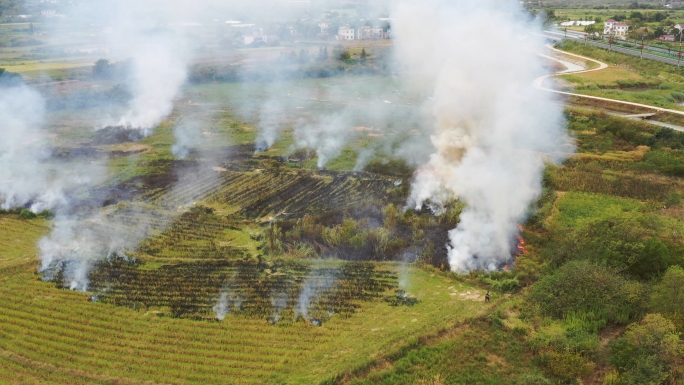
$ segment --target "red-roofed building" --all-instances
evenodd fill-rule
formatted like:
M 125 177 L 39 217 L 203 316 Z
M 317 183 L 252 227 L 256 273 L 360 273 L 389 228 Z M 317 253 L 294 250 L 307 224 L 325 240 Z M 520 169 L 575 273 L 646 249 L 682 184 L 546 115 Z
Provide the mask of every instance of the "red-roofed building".
M 622 23 L 620 23 L 612 19 L 610 19 L 604 22 L 604 34 L 623 39 L 627 38 L 627 33 L 629 29 L 629 25 Z

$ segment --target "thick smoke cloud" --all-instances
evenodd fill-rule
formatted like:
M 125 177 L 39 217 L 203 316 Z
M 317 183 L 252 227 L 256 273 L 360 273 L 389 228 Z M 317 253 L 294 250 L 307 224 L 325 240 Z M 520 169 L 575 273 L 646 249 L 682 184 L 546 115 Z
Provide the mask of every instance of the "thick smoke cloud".
M 187 67 L 192 55 L 184 30 L 172 29 L 173 24 L 168 22 L 174 8 L 165 7 L 154 10 L 128 1 L 121 1 L 106 8 L 110 15 L 104 22 L 109 31 L 105 36 L 113 58 L 130 59 L 130 72 L 127 84 L 132 97 L 126 109 L 119 117 L 114 116 L 102 122 L 105 126 L 116 125 L 143 131 L 143 135 L 149 135 L 152 129 L 171 113 L 174 100 L 178 95 L 187 77 Z
M 393 93 L 382 92 L 370 82 L 355 88 L 342 83 L 328 88 L 324 98 L 335 99 L 336 109 L 328 110 L 314 103 L 300 103 L 299 107 L 310 113 L 299 117 L 293 125 L 294 147 L 314 150 L 318 157 L 318 167 L 324 167 L 348 146 L 356 146 L 367 130 L 376 136 L 367 147 L 359 149 L 356 169 L 362 169 L 369 160 L 379 155 L 403 158 L 419 169 L 412 184 L 408 205 L 420 209 L 426 205 L 437 213 L 449 200 L 457 198 L 468 204 L 458 227 L 450 232 L 449 262 L 454 271 L 463 272 L 475 269 L 495 270 L 511 263 L 519 224 L 525 219 L 530 204 L 541 192 L 541 175 L 545 161 L 560 161 L 572 148 L 563 129 L 562 107 L 552 101 L 550 95 L 533 90 L 532 81 L 546 72 L 538 53 L 545 49 L 540 24 L 530 20 L 517 2 L 505 0 L 423 1 L 400 0 L 393 3 L 391 14 L 395 54 L 392 63 L 396 88 Z M 260 122 L 274 121 L 271 112 L 292 110 L 292 93 L 270 93 L 268 101 L 260 111 Z M 261 151 L 275 141 L 273 124 L 260 124 Z
M 80 186 L 86 186 L 101 179 L 102 172 L 101 165 L 90 163 L 84 164 L 77 162 L 55 161 L 52 157 L 48 133 L 44 130 L 45 116 L 45 100 L 38 92 L 26 85 L 20 84 L 12 87 L 0 87 L 0 208 L 7 209 L 14 207 L 27 207 L 34 212 L 53 209 L 67 205 L 67 192 Z
M 17 206 L 22 206 L 34 199 L 37 194 L 41 194 L 48 177 L 42 171 L 41 161 L 49 156 L 49 151 L 45 146 L 45 139 L 41 128 L 44 118 L 45 102 L 37 92 L 23 85 L 18 87 L 0 88 L 0 121 L 2 125 L 0 132 L 0 206 L 5 209 Z
M 162 231 L 181 212 L 202 196 L 189 196 L 180 193 L 197 179 L 206 179 L 209 187 L 219 178 L 209 163 L 179 171 L 179 179 L 165 198 L 158 202 L 136 202 L 121 204 L 100 210 L 96 207 L 103 204 L 94 198 L 88 203 L 96 209 L 83 211 L 78 209 L 76 200 L 62 199 L 56 207 L 55 223 L 51 234 L 40 240 L 41 264 L 40 271 L 44 272 L 44 280 L 55 280 L 60 273 L 65 286 L 75 290 L 87 291 L 89 283 L 88 273 L 101 260 L 114 257 L 127 258 L 126 253 L 134 248 L 154 231 Z M 160 21 L 172 17 L 177 8 L 161 7 L 154 11 L 146 7 L 153 3 L 136 4 L 124 1 L 111 4 L 94 2 L 78 16 L 84 20 L 105 16 L 101 21 L 111 32 L 106 35 L 112 58 L 131 60 L 128 86 L 133 98 L 123 112 L 111 108 L 112 115 L 102 117 L 101 126 L 117 125 L 149 135 L 174 109 L 174 99 L 178 96 L 187 76 L 187 64 L 191 57 L 185 36 L 170 29 L 169 24 Z M 177 142 L 171 150 L 180 158 L 186 157 L 190 151 L 200 145 L 197 123 L 188 117 L 175 127 Z M 86 185 L 92 188 L 103 181 L 91 179 Z M 101 169 L 90 175 L 107 175 Z
M 450 232 L 449 262 L 453 271 L 494 270 L 509 262 L 519 222 L 523 221 L 530 203 L 539 195 L 544 161 L 557 161 L 571 149 L 562 128 L 562 108 L 532 88 L 532 80 L 545 72 L 538 54 L 544 48 L 538 25 L 526 19 L 517 2 L 505 0 L 420 1 L 400 0 L 391 7 L 394 56 L 389 64 L 393 76 L 381 79 L 337 77 L 326 82 L 317 90 L 295 87 L 286 75 L 270 83 L 244 82 L 234 110 L 255 122 L 259 129 L 255 151 L 264 151 L 273 146 L 287 128 L 292 130 L 294 150 L 302 148 L 316 151 L 319 167 L 325 167 L 347 147 L 366 139 L 365 148 L 354 148 L 358 153 L 356 169 L 360 170 L 374 157 L 398 157 L 419 168 L 414 178 L 408 203 L 412 208 L 439 207 L 456 198 L 468 203 L 457 228 Z M 66 286 L 87 291 L 89 270 L 104 257 L 123 256 L 152 232 L 161 230 L 220 180 L 210 155 L 194 168 L 178 171 L 179 180 L 169 195 L 160 202 L 141 201 L 78 214 L 66 191 L 81 186 L 99 186 L 107 174 L 104 166 L 87 162 L 50 162 L 50 138 L 43 132 L 44 100 L 28 87 L 16 87 L 0 94 L 0 206 L 5 207 L 29 205 L 35 212 L 49 207 L 57 212 L 53 233 L 39 242 L 43 272 L 61 266 Z M 110 31 L 106 36 L 111 60 L 132 60 L 127 81 L 132 98 L 123 110 L 113 107 L 94 126 L 120 125 L 149 134 L 172 113 L 188 75 L 188 65 L 197 61 L 194 37 L 177 25 L 209 16 L 203 13 L 215 6 L 241 8 L 234 15 L 265 19 L 277 15 L 282 21 L 297 15 L 277 13 L 280 8 L 262 6 L 246 9 L 237 3 L 129 1 L 111 2 L 94 1 L 83 10 L 82 20 L 95 21 Z M 206 143 L 204 123 L 178 113 L 172 152 L 178 158 L 186 158 Z M 332 281 L 307 282 L 295 308 L 306 319 L 309 306 L 317 291 L 325 290 Z M 196 184 L 200 177 L 208 181 L 195 197 L 181 194 L 185 187 Z M 229 294 L 220 297 L 217 312 L 227 314 Z M 282 309 L 282 300 L 279 296 L 273 308 Z M 257 71 L 247 64 L 246 71 Z
M 562 125 L 562 107 L 552 102 L 549 95 L 536 92 L 532 87 L 533 80 L 544 72 L 538 53 L 543 49 L 543 39 L 538 34 L 539 26 L 526 20 L 517 3 L 503 0 L 478 0 L 457 2 L 435 1 L 408 2 L 398 5 L 393 12 L 393 29 L 396 39 L 396 54 L 402 64 L 410 82 L 416 86 L 431 89 L 434 96 L 426 105 L 429 109 L 432 128 L 430 137 L 434 150 L 413 181 L 409 203 L 419 208 L 425 203 L 442 205 L 449 199 L 458 198 L 467 203 L 458 227 L 449 233 L 451 246 L 448 257 L 452 270 L 462 272 L 477 269 L 494 270 L 509 262 L 519 223 L 525 219 L 529 205 L 540 193 L 544 160 L 558 160 L 571 149 Z

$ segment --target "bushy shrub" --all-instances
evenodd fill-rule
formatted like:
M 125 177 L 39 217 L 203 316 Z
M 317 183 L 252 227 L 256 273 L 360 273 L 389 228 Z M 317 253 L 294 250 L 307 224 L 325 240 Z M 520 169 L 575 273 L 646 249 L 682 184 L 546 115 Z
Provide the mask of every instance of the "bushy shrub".
M 667 318 L 671 320 L 679 330 L 684 330 L 684 269 L 679 266 L 672 266 L 666 272 L 659 283 L 654 286 L 651 294 L 650 303 L 651 311 L 657 312 L 662 314 Z
M 560 319 L 572 312 L 585 312 L 604 313 L 607 322 L 618 323 L 625 323 L 640 312 L 643 306 L 644 287 L 638 283 L 629 281 L 624 278 L 613 269 L 586 261 L 573 261 L 566 264 L 553 273 L 546 276 L 532 286 L 527 301 L 531 304 L 537 306 L 541 314 Z
M 648 314 L 641 322 L 629 325 L 623 337 L 611 345 L 610 361 L 617 369 L 620 374 L 620 384 L 661 384 L 669 375 L 668 371 L 672 370 L 681 357 L 681 342 L 673 324 L 659 314 Z
M 567 352 L 551 352 L 548 357 L 547 366 L 551 374 L 565 381 L 568 381 L 590 373 L 593 368 L 594 364 L 577 353 Z
M 600 265 L 608 266 L 617 272 L 624 273 L 639 279 L 652 279 L 661 275 L 672 263 L 672 256 L 668 246 L 658 236 L 660 223 L 657 217 L 643 215 L 637 212 L 624 212 L 617 208 L 611 208 L 598 218 L 592 218 L 577 221 L 577 229 L 568 234 L 563 234 L 560 230 L 557 235 L 558 243 L 548 251 L 549 257 L 557 266 L 569 260 L 588 260 Z
M 21 218 L 26 219 L 33 219 L 37 217 L 37 215 L 31 211 L 26 209 L 22 209 L 19 215 L 20 215 Z
M 480 276 L 479 278 L 480 282 L 487 284 L 493 290 L 504 292 L 514 292 L 518 291 L 521 287 L 520 283 L 517 277 L 509 278 L 492 279 L 492 278 L 485 276 Z
M 537 373 L 526 373 L 517 378 L 517 383 L 524 385 L 552 385 L 553 383 L 547 378 L 541 374 Z

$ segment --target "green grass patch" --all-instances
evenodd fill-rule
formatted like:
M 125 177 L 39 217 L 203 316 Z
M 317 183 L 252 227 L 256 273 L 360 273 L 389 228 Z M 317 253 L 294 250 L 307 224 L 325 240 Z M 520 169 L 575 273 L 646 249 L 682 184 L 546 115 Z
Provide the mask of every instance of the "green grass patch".
M 567 192 L 558 198 L 555 205 L 557 212 L 553 217 L 555 222 L 563 227 L 572 228 L 581 220 L 590 218 L 599 217 L 610 210 L 617 209 L 624 211 L 629 211 L 638 212 L 644 210 L 644 205 L 639 201 L 632 199 L 621 198 L 613 196 L 601 194 L 577 192 Z

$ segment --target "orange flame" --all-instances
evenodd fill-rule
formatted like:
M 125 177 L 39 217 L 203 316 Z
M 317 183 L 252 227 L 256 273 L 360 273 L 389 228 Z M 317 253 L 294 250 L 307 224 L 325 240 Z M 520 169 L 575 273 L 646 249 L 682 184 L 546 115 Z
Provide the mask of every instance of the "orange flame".
M 526 244 L 524 240 L 520 234 L 516 235 L 516 236 L 518 243 L 517 245 L 518 255 L 522 254 L 526 254 L 528 251 L 525 246 Z M 521 233 L 523 230 L 522 226 L 518 224 L 518 228 Z
M 419 168 L 415 170 L 413 174 L 416 175 L 423 173 L 430 173 L 436 176 L 437 172 L 436 168 L 432 167 L 422 167 L 424 168 Z

